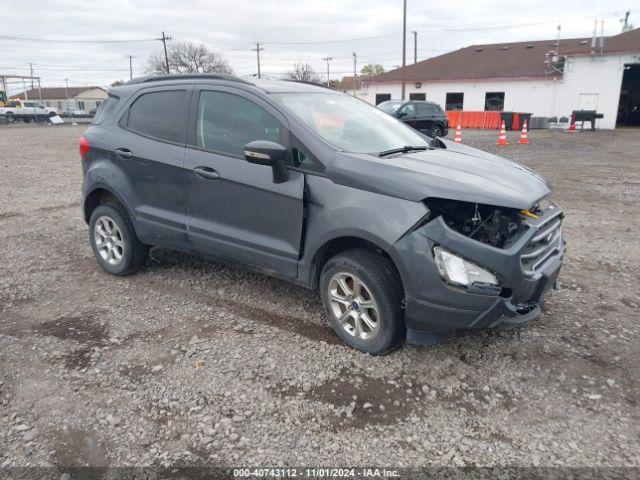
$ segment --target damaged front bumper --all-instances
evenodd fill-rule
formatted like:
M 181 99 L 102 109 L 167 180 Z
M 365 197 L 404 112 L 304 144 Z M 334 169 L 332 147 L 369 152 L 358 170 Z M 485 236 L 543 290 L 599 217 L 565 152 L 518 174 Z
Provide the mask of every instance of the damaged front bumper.
M 539 219 L 526 219 L 527 229 L 507 248 L 498 248 L 474 240 L 452 229 L 439 217 L 406 235 L 394 245 L 395 254 L 405 285 L 405 320 L 408 331 L 407 338 L 409 342 L 421 344 L 433 343 L 459 330 L 470 329 L 493 329 L 502 325 L 519 326 L 525 325 L 539 316 L 548 292 L 557 285 L 557 279 L 562 263 L 565 246 L 561 228 L 563 213 L 555 204 L 551 204 Z M 499 279 L 499 287 L 483 288 L 465 288 L 445 283 L 438 270 L 432 253 L 435 246 L 441 246 L 452 252 L 493 272 Z

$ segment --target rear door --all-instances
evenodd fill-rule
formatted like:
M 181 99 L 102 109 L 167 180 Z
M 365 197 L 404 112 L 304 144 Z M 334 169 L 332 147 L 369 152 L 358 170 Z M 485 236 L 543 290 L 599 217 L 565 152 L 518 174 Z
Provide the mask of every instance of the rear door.
M 431 130 L 433 126 L 434 119 L 433 115 L 433 111 L 430 104 L 426 103 L 416 103 L 416 126 L 415 128 L 423 133 L 428 134 Z
M 258 97 L 238 89 L 225 87 L 209 87 L 195 91 L 190 116 L 189 144 L 185 160 L 186 187 L 189 213 L 188 234 L 191 244 L 200 251 L 242 263 L 286 277 L 296 277 L 301 242 L 303 218 L 304 173 L 289 170 L 289 180 L 279 184 L 273 183 L 272 168 L 247 162 L 244 158 L 244 145 L 255 140 L 268 140 L 279 143 L 289 148 L 289 136 L 287 120 L 282 114 Z
M 192 86 L 175 86 L 144 89 L 133 97 L 119 121 L 119 131 L 112 145 L 112 157 L 126 174 L 127 179 L 131 182 L 131 192 L 127 192 L 143 236 L 161 245 L 181 247 L 187 243 L 186 230 L 187 208 L 184 187 L 184 177 L 183 173 L 187 126 L 187 115 Z

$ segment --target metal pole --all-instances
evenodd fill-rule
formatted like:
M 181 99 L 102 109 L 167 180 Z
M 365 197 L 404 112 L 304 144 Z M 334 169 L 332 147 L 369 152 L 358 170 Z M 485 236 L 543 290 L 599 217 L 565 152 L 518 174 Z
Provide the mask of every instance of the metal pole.
M 66 77 L 65 82 L 65 92 L 67 100 L 67 109 L 70 109 L 70 102 L 68 88 L 68 80 Z
M 33 63 L 29 62 L 30 69 L 31 87 L 32 91 L 35 87 L 34 86 L 33 69 Z
M 42 92 L 40 78 L 37 79 L 38 85 L 39 99 L 41 103 L 43 103 Z
M 329 88 L 330 82 L 330 61 L 333 60 L 333 57 L 326 57 L 322 59 L 325 61 L 326 61 L 327 67 L 327 85 Z
M 135 58 L 131 55 L 128 55 L 129 59 L 130 78 L 130 81 L 133 77 L 132 70 L 132 59 Z
M 406 84 L 406 31 L 406 19 L 407 1 L 403 0 L 403 30 L 402 53 L 402 79 L 401 96 L 401 100 L 403 101 L 405 100 Z
M 265 47 L 261 47 L 259 42 L 256 42 L 256 48 L 252 51 L 256 51 L 257 57 L 257 76 L 260 80 L 261 76 L 261 71 L 260 52 L 265 49 L 263 48 Z
M 417 36 L 418 32 L 414 30 L 412 33 L 414 36 L 414 64 L 417 63 Z
M 353 94 L 354 98 L 356 96 L 357 82 L 357 56 L 356 52 L 353 52 L 353 63 L 354 67 L 353 84 Z

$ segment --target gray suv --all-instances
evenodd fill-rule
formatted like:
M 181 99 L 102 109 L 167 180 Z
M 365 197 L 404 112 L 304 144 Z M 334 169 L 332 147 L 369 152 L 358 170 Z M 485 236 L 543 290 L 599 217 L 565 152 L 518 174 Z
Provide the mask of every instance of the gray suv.
M 100 265 L 112 275 L 128 275 L 144 266 L 150 245 L 168 248 L 236 263 L 319 291 L 330 324 L 347 345 L 372 354 L 382 354 L 407 341 L 430 345 L 461 330 L 523 325 L 538 316 L 549 289 L 555 285 L 564 252 L 561 208 L 547 200 L 550 188 L 538 174 L 517 163 L 442 139 L 432 139 L 366 103 L 322 87 L 286 81 L 247 81 L 223 75 L 145 77 L 114 88 L 79 141 L 83 172 L 84 217 L 89 225 L 91 246 Z

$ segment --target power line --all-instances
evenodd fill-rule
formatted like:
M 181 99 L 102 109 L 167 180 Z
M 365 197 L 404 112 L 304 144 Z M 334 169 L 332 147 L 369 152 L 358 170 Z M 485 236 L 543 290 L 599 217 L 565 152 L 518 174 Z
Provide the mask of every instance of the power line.
M 156 39 L 149 38 L 143 39 L 130 39 L 126 40 L 124 39 L 120 40 L 116 39 L 110 40 L 105 39 L 101 40 L 93 39 L 56 39 L 46 38 L 24 37 L 8 35 L 0 35 L 0 40 L 2 40 L 33 42 L 42 42 L 65 43 L 91 43 L 100 44 L 135 43 L 156 41 Z

